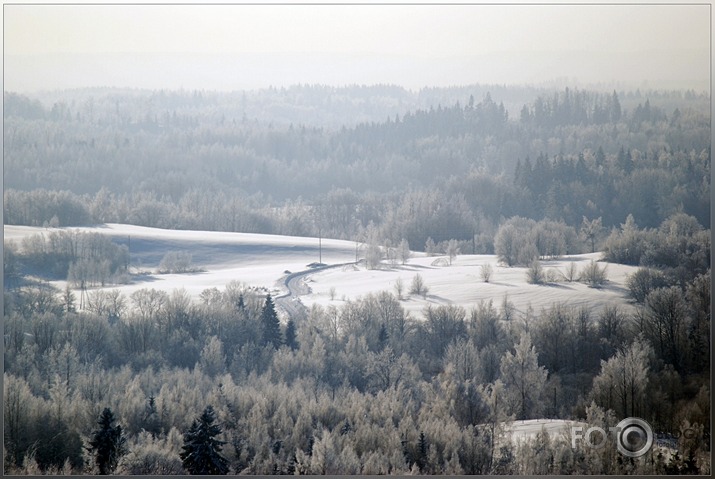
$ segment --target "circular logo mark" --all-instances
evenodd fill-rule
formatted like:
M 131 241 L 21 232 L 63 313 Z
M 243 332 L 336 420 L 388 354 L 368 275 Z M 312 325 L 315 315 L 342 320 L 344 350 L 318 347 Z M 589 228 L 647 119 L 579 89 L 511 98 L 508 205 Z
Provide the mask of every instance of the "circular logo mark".
M 616 428 L 617 432 L 617 447 L 620 453 L 628 457 L 639 457 L 643 455 L 652 447 L 653 441 L 653 433 L 649 424 L 645 421 L 639 418 L 626 418 L 617 424 Z

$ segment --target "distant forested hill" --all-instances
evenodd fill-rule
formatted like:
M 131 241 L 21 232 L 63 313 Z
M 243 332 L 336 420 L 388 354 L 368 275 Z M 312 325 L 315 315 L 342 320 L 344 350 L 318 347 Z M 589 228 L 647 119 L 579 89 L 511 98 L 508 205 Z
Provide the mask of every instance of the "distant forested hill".
M 5 222 L 43 224 L 56 217 L 59 224 L 111 221 L 166 227 L 314 234 L 319 226 L 335 237 L 352 237 L 372 223 L 398 239 L 395 222 L 415 222 L 414 215 L 441 216 L 412 237 L 421 243 L 430 235 L 467 239 L 481 230 L 493 230 L 504 218 L 519 215 L 539 220 L 547 217 L 577 227 L 584 217 L 602 217 L 604 227 L 617 226 L 631 213 L 640 227 L 655 227 L 675 212 L 685 212 L 709 228 L 710 176 L 710 136 L 709 97 L 691 92 L 601 92 L 565 89 L 557 91 L 525 87 L 474 86 L 410 91 L 391 85 L 337 87 L 306 86 L 235 93 L 98 89 L 46 93 L 33 97 L 5 92 Z

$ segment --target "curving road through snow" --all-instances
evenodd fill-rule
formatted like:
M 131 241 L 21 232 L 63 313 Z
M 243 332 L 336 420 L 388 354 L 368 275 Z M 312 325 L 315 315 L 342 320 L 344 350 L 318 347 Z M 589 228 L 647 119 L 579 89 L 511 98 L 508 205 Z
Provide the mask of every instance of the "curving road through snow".
M 288 292 L 275 297 L 275 304 L 279 307 L 287 314 L 288 318 L 295 321 L 307 318 L 308 308 L 300 301 L 300 296 L 308 295 L 312 292 L 310 288 L 305 282 L 305 277 L 313 273 L 324 271 L 332 268 L 341 267 L 356 263 L 352 262 L 320 266 L 305 270 L 289 274 L 283 278 L 282 285 Z

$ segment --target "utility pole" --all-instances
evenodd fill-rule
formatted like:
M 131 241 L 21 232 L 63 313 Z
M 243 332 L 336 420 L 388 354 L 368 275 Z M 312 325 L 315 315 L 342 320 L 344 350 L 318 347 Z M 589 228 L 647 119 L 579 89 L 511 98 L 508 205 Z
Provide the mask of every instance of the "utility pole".
M 322 228 L 319 228 L 319 263 L 322 264 Z

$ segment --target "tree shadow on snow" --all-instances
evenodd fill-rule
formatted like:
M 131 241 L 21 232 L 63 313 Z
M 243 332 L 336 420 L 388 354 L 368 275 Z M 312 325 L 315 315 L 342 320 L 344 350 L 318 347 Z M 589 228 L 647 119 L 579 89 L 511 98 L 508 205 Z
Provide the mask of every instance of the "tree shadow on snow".
M 491 281 L 487 282 L 482 281 L 479 283 L 490 284 L 500 286 L 512 287 L 516 287 L 519 285 L 508 283 L 499 282 L 495 281 Z
M 570 286 L 568 286 L 562 283 L 556 283 L 550 282 L 552 283 L 545 282 L 547 283 L 542 283 L 537 286 L 541 286 L 548 287 L 552 288 L 568 290 L 574 290 L 574 288 Z

